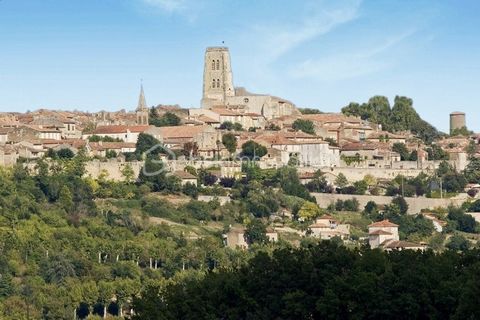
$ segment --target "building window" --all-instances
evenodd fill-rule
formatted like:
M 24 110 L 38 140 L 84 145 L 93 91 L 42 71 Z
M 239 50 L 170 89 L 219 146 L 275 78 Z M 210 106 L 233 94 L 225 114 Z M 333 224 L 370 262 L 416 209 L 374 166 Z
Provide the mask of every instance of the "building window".
M 220 64 L 219 60 L 216 60 L 216 69 L 219 70 L 220 70 Z
M 215 70 L 215 60 L 212 60 L 212 70 Z
M 216 86 L 216 81 L 214 78 L 212 81 L 212 88 L 215 88 Z
M 220 79 L 217 79 L 217 88 L 220 88 Z

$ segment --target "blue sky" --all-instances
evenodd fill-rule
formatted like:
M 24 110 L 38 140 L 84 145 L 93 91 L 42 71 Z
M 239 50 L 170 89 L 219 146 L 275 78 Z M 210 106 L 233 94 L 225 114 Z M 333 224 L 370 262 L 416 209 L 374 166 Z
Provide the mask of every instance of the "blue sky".
M 143 78 L 148 104 L 179 104 L 185 107 L 198 107 L 201 96 L 204 48 L 224 44 L 230 48 L 235 86 L 246 86 L 250 91 L 277 95 L 291 100 L 299 106 L 317 108 L 323 111 L 337 111 L 352 101 L 362 102 L 376 94 L 388 96 L 392 100 L 396 94 L 410 96 L 418 113 L 441 130 L 448 130 L 448 113 L 459 110 L 467 112 L 467 124 L 472 129 L 480 131 L 477 96 L 480 90 L 480 0 L 334 0 L 298 1 L 276 0 L 214 0 L 0 0 L 0 111 L 23 111 L 41 108 L 99 110 L 133 109 L 136 105 L 140 82 Z

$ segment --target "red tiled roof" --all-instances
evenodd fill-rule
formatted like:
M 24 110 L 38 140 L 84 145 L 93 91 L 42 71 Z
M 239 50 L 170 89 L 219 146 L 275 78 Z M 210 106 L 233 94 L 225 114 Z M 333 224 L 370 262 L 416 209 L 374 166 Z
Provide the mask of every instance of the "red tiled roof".
M 172 172 L 174 173 L 172 174 L 182 179 L 197 179 L 197 177 L 188 172 L 179 170 L 179 171 Z
M 385 230 L 377 230 L 372 232 L 368 233 L 371 235 L 392 235 L 392 233 L 384 231 Z
M 319 219 L 324 219 L 335 220 L 335 218 L 330 215 L 326 214 L 322 215 Z
M 135 133 L 143 132 L 149 128 L 149 126 L 147 125 L 131 125 L 133 126 L 125 125 L 112 125 L 110 126 L 101 126 L 96 128 L 93 132 L 93 134 L 115 134 L 126 133 L 128 129 L 128 131 Z
M 368 227 L 398 227 L 398 225 L 391 222 L 387 219 L 385 220 L 384 220 L 370 224 Z

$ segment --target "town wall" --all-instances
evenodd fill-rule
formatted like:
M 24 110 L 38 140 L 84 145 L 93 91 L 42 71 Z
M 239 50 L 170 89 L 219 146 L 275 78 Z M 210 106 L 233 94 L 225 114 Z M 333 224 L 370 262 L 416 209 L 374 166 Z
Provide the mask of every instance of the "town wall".
M 349 200 L 354 198 L 358 200 L 360 208 L 362 210 L 369 201 L 373 201 L 378 205 L 385 205 L 390 204 L 394 197 L 386 196 L 356 195 L 335 194 L 319 193 L 311 193 L 316 199 L 318 205 L 322 208 L 327 208 L 330 204 L 334 204 L 338 200 L 343 200 L 341 201 Z M 453 199 L 436 199 L 421 197 L 406 197 L 405 199 L 409 207 L 407 214 L 417 214 L 423 209 L 432 209 L 440 207 L 444 208 L 452 205 L 457 207 L 462 205 L 465 200 L 457 198 Z

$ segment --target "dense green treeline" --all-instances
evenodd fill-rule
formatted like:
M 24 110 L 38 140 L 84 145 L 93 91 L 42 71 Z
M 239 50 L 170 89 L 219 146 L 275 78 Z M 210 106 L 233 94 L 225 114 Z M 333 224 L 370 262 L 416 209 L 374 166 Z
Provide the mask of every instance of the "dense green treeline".
M 480 250 L 472 250 L 461 254 L 453 251 L 436 254 L 431 251 L 423 252 L 404 251 L 388 253 L 370 249 L 350 250 L 331 242 L 323 242 L 318 245 L 292 249 L 279 249 L 270 254 L 260 252 L 245 267 L 208 273 L 203 279 L 188 279 L 182 283 L 150 286 L 134 303 L 136 314 L 133 319 L 151 320 L 158 319 L 442 319 L 480 319 L 480 308 L 478 304 L 480 289 Z
M 404 131 L 409 130 L 423 140 L 428 143 L 433 141 L 441 135 L 437 129 L 421 118 L 413 107 L 413 100 L 407 97 L 399 96 L 395 97 L 393 106 L 391 106 L 387 98 L 383 96 L 374 96 L 366 103 L 361 104 L 353 102 L 341 109 L 343 114 L 357 116 L 374 123 L 381 124 L 383 129 L 390 132 Z

